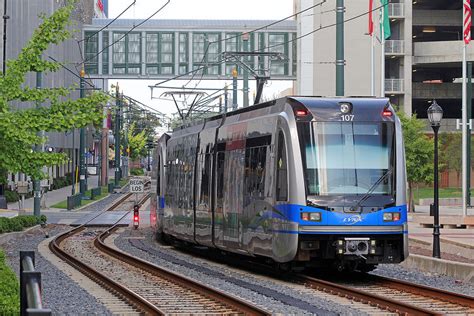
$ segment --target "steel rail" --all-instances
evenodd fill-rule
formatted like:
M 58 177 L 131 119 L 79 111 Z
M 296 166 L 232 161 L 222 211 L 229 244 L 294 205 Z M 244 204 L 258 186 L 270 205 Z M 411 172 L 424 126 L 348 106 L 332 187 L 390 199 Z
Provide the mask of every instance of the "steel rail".
M 462 294 L 455 293 L 440 289 L 433 288 L 431 287 L 410 282 L 376 275 L 370 275 L 368 279 L 374 281 L 381 283 L 384 286 L 402 291 L 411 293 L 432 298 L 438 300 L 444 301 L 474 309 L 474 297 Z M 367 274 L 365 277 L 367 278 Z
M 88 277 L 112 291 L 121 294 L 129 304 L 137 308 L 147 314 L 159 314 L 162 312 L 151 303 L 144 298 L 114 281 L 104 276 L 102 273 L 83 263 L 78 259 L 69 254 L 60 247 L 61 243 L 66 239 L 80 232 L 86 228 L 86 224 L 90 222 L 99 216 L 108 211 L 115 209 L 133 194 L 129 193 L 110 206 L 110 207 L 85 223 L 58 236 L 50 242 L 49 247 L 52 252 L 56 255 Z M 130 213 L 128 212 L 118 220 L 120 221 L 124 217 Z M 148 195 L 143 201 L 150 196 Z
M 325 291 L 330 293 L 339 295 L 347 298 L 357 300 L 380 308 L 384 308 L 390 311 L 404 315 L 442 315 L 413 305 L 400 302 L 384 297 L 369 293 L 360 290 L 319 279 L 300 274 L 296 276 L 302 281 L 302 283 L 312 288 Z
M 263 309 L 237 297 L 224 292 L 202 284 L 192 279 L 146 261 L 132 256 L 119 250 L 107 246 L 104 241 L 112 232 L 118 228 L 118 226 L 113 226 L 104 232 L 95 239 L 94 243 L 97 248 L 111 256 L 138 268 L 146 271 L 156 276 L 164 278 L 183 287 L 204 295 L 233 308 L 246 315 L 271 315 L 271 313 Z

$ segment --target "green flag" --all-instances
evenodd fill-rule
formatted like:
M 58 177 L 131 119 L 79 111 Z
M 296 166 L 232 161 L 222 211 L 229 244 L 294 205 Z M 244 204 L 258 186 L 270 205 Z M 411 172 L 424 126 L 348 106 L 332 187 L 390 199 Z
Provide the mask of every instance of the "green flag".
M 383 7 L 383 16 L 382 13 L 382 9 L 380 19 L 381 29 L 383 30 L 383 34 L 380 35 L 385 39 L 387 39 L 391 36 L 390 23 L 389 17 L 388 6 L 389 0 L 380 0 L 381 4 Z

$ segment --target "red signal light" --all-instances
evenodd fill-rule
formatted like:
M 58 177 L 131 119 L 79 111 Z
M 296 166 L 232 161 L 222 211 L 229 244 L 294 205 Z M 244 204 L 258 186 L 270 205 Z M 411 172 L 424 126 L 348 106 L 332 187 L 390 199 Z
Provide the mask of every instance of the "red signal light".
M 386 111 L 385 109 L 382 113 L 382 116 L 387 117 L 391 117 L 393 115 L 392 111 L 386 109 Z
M 296 116 L 300 117 L 308 115 L 308 112 L 306 110 L 302 109 L 298 110 L 296 110 Z
M 134 221 L 138 221 L 139 217 L 138 216 L 134 216 Z

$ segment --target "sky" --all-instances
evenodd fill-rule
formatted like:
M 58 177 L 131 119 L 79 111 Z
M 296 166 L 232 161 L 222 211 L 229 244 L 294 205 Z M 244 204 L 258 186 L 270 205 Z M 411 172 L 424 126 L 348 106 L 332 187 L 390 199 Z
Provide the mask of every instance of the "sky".
M 154 17 L 154 19 L 241 19 L 274 20 L 280 19 L 293 14 L 293 0 L 178 0 L 172 0 L 165 8 Z M 176 113 L 175 103 L 152 99 L 149 85 L 153 85 L 160 81 L 134 80 L 118 80 L 119 84 L 124 93 L 166 114 Z M 144 19 L 166 3 L 166 0 L 136 0 L 136 4 L 125 13 L 121 18 Z M 270 81 L 263 91 L 264 97 L 270 98 L 282 91 L 292 86 L 292 82 L 286 81 Z M 109 0 L 109 18 L 114 18 L 133 2 L 133 0 Z M 202 80 L 198 86 L 222 88 L 226 83 L 225 81 L 208 81 Z M 177 80 L 166 83 L 167 86 L 181 86 L 188 81 Z M 255 81 L 251 80 L 249 84 L 250 92 L 250 100 L 255 89 Z M 239 104 L 242 104 L 242 92 L 239 92 Z M 190 82 L 189 87 L 194 87 L 198 81 Z M 243 88 L 239 83 L 239 89 Z M 232 81 L 228 81 L 229 86 Z

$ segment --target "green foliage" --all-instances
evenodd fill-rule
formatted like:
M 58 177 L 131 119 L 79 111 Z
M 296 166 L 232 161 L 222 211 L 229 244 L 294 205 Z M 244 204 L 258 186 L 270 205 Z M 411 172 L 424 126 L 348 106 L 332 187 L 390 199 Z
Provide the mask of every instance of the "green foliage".
M 19 283 L 14 272 L 12 270 L 6 263 L 6 258 L 4 252 L 0 249 L 0 311 L 0 315 L 19 315 L 20 310 L 19 301 Z
M 140 131 L 142 132 L 137 132 L 135 123 L 132 123 L 128 131 L 128 143 L 130 150 L 130 157 L 132 160 L 136 160 L 140 158 L 141 157 L 145 157 L 147 153 L 145 145 L 147 140 L 146 131 L 144 130 Z
M 23 228 L 30 227 L 43 223 L 46 223 L 46 216 L 42 215 L 41 217 L 30 215 L 23 215 L 17 216 L 12 218 L 0 217 L 0 233 L 3 233 L 15 231 L 21 231 Z
M 16 202 L 20 199 L 20 197 L 18 193 L 14 191 L 6 190 L 4 191 L 5 195 L 7 202 L 7 203 Z
M 426 136 L 423 132 L 424 125 L 422 121 L 418 120 L 414 114 L 410 119 L 402 113 L 398 113 L 402 124 L 404 140 L 406 160 L 407 177 L 408 182 L 413 183 L 431 183 L 433 180 L 433 154 L 434 152 L 433 141 Z
M 130 170 L 130 174 L 134 176 L 140 176 L 144 175 L 144 171 L 143 168 L 133 168 Z
M 440 169 L 441 171 L 450 170 L 454 170 L 458 175 L 458 179 L 460 173 L 462 169 L 462 133 L 458 132 L 453 133 L 440 133 L 439 138 L 439 155 Z
M 418 120 L 415 115 L 408 117 L 401 112 L 398 113 L 402 125 L 405 149 L 406 163 L 406 169 L 408 185 L 409 211 L 414 211 L 413 185 L 416 183 L 431 183 L 433 180 L 434 169 L 433 171 L 433 156 L 434 152 L 433 141 L 426 136 L 423 132 L 424 125 L 422 121 Z
M 65 162 L 67 157 L 62 153 L 45 153 L 32 151 L 33 146 L 45 143 L 46 139 L 36 135 L 41 131 L 67 131 L 74 127 L 80 128 L 92 123 L 98 123 L 102 118 L 102 106 L 108 98 L 105 94 L 96 92 L 85 98 L 74 100 L 67 99 L 71 90 L 67 88 L 35 89 L 24 86 L 25 77 L 31 72 L 56 72 L 60 67 L 59 63 L 41 60 L 41 55 L 53 44 L 59 44 L 72 34 L 68 29 L 70 25 L 70 15 L 74 8 L 73 1 L 68 1 L 66 5 L 58 9 L 49 17 L 44 19 L 42 23 L 34 32 L 31 39 L 22 50 L 16 59 L 7 61 L 7 70 L 4 76 L 0 76 L 0 167 L 11 172 L 21 172 L 29 175 L 34 179 L 44 178 L 42 167 L 60 164 Z M 15 100 L 42 104 L 41 108 L 31 108 L 24 110 L 10 108 L 9 103 Z M 6 183 L 3 172 L 0 176 L 0 182 Z

